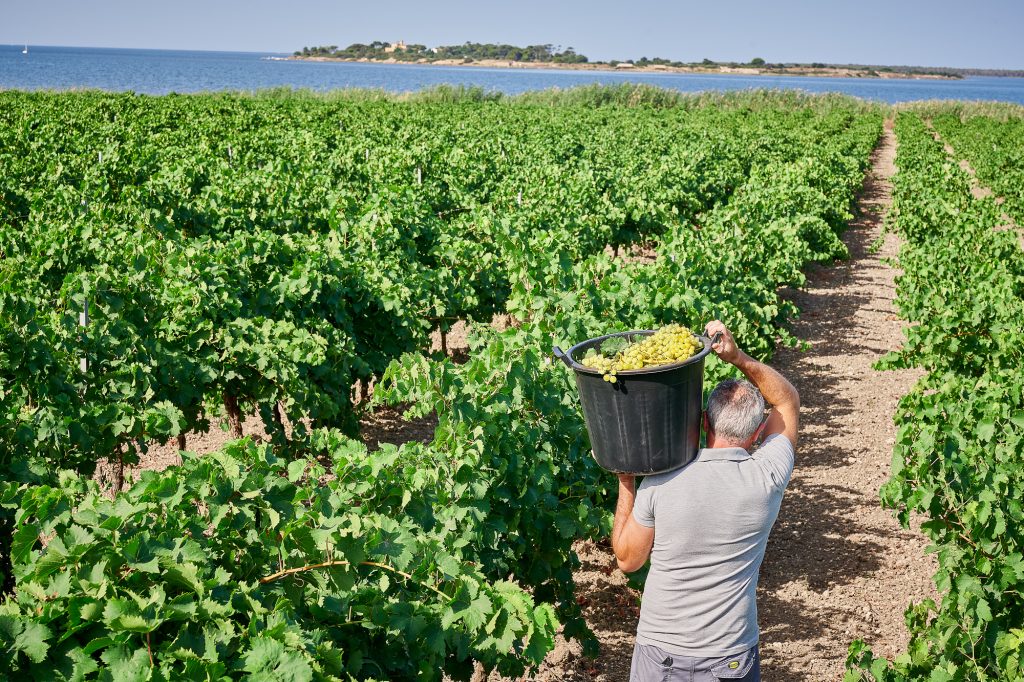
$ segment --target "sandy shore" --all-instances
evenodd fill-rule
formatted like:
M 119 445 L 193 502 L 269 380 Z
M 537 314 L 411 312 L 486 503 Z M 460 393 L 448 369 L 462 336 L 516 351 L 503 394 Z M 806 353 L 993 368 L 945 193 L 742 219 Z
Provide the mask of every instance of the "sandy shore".
M 312 57 L 292 56 L 289 60 L 325 62 L 344 62 L 490 68 L 529 69 L 549 69 L 579 71 L 593 71 L 623 73 L 688 73 L 720 75 L 767 76 L 802 76 L 840 78 L 916 79 L 935 80 L 952 80 L 951 76 L 889 72 L 833 67 L 816 68 L 810 67 L 793 67 L 771 68 L 716 66 L 695 66 L 675 67 L 663 65 L 636 66 L 620 64 L 614 67 L 607 63 L 568 64 L 549 62 L 518 62 L 502 60 L 477 60 L 469 62 L 452 59 L 437 60 L 401 61 L 393 58 L 383 59 L 354 59 L 316 56 Z

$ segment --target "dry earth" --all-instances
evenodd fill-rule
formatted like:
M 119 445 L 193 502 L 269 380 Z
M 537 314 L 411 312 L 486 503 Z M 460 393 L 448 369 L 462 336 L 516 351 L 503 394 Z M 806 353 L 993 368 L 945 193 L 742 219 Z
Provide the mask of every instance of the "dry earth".
M 907 604 L 935 595 L 931 577 L 937 569 L 933 557 L 925 554 L 926 540 L 919 532 L 901 529 L 889 511 L 879 508 L 878 489 L 888 476 L 895 433 L 892 417 L 899 401 L 920 375 L 915 372 L 876 372 L 871 366 L 882 354 L 901 345 L 903 324 L 893 309 L 895 271 L 885 260 L 895 256 L 898 244 L 893 234 L 886 235 L 878 254 L 869 247 L 881 234 L 885 214 L 891 204 L 891 177 L 894 172 L 895 137 L 888 122 L 858 203 L 858 215 L 843 238 L 852 253 L 849 261 L 811 272 L 807 287 L 792 297 L 803 312 L 793 332 L 810 344 L 809 352 L 781 349 L 773 363 L 793 379 L 803 398 L 802 439 L 794 476 L 772 535 L 762 571 L 759 595 L 765 680 L 841 680 L 848 642 L 860 636 L 880 654 L 891 657 L 904 650 L 909 638 L 902 617 Z

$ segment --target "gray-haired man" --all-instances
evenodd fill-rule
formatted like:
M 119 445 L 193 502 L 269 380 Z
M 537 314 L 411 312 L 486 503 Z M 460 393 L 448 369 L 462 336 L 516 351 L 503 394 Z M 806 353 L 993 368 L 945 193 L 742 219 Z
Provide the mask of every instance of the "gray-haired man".
M 744 354 L 722 322 L 707 324 L 706 335 L 723 334 L 713 348 L 719 358 L 736 366 L 750 381 L 723 381 L 710 395 L 704 418 L 707 445 L 690 464 L 673 472 L 646 477 L 636 491 L 633 475 L 621 475 L 612 541 L 619 567 L 627 573 L 641 568 L 650 556 L 651 567 L 645 586 L 631 670 L 631 682 L 660 681 L 710 682 L 716 680 L 760 681 L 756 600 L 756 584 L 769 533 L 779 512 L 782 496 L 792 474 L 798 430 L 799 396 L 794 387 L 776 371 Z M 764 419 L 765 400 L 773 406 L 768 418 Z M 762 445 L 751 453 L 752 446 L 763 436 Z

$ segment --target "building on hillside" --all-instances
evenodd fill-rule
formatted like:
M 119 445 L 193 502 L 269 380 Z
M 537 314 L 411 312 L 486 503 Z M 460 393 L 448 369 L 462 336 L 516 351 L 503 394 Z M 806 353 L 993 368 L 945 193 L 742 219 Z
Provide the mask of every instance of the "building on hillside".
M 400 40 L 396 43 L 391 44 L 383 50 L 386 53 L 392 53 L 398 50 L 403 50 L 407 47 L 403 40 Z

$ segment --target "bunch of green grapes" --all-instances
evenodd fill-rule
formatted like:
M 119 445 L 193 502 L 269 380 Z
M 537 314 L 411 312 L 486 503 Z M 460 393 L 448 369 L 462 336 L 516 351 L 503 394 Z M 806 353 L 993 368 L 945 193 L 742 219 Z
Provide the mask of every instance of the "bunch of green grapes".
M 678 324 L 671 324 L 657 329 L 654 334 L 643 337 L 610 356 L 605 356 L 592 349 L 579 361 L 583 366 L 599 370 L 606 382 L 615 383 L 618 371 L 642 369 L 681 362 L 693 356 L 703 346 L 698 338 L 687 328 Z

